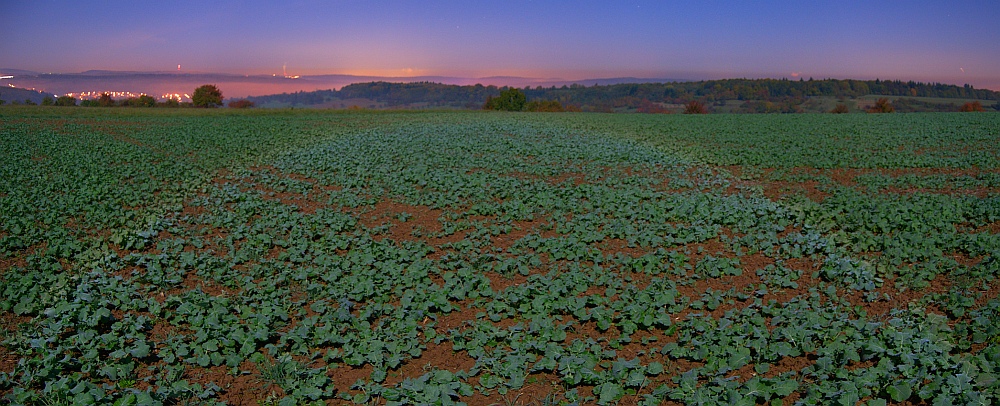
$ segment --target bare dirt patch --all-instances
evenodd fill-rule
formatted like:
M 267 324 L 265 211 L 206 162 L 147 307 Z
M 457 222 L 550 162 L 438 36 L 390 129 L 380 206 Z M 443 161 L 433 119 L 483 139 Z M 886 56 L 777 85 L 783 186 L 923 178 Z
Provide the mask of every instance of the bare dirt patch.
M 638 258 L 649 253 L 652 249 L 640 247 L 641 246 L 630 246 L 627 240 L 616 238 L 606 238 L 596 244 L 596 247 L 601 251 L 604 256 L 612 257 L 618 254 L 620 254 L 634 258 Z
M 498 393 L 487 396 L 477 392 L 473 396 L 462 398 L 463 402 L 470 405 L 498 405 L 521 406 L 538 406 L 548 404 L 545 400 L 560 400 L 565 392 L 557 375 L 549 373 L 534 373 L 528 375 L 525 380 L 525 385 L 518 389 L 513 389 L 502 395 Z M 628 401 L 624 400 L 618 404 L 626 405 Z
M 491 244 L 495 247 L 505 251 L 512 247 L 516 243 L 528 235 L 541 230 L 541 227 L 548 222 L 537 218 L 530 221 L 515 221 L 512 225 L 511 231 L 506 234 L 502 234 L 491 238 Z
M 226 404 L 237 405 L 257 406 L 262 401 L 268 399 L 278 400 L 285 396 L 285 392 L 277 385 L 262 379 L 256 365 L 249 361 L 244 361 L 237 369 L 248 371 L 257 371 L 257 373 L 233 375 L 229 374 L 229 369 L 224 366 L 218 366 L 207 368 L 193 368 L 186 371 L 185 377 L 189 382 L 204 385 L 213 383 L 223 389 L 218 399 Z
M 196 289 L 200 289 L 204 293 L 211 296 L 218 297 L 224 296 L 229 297 L 233 296 L 238 293 L 211 280 L 206 280 L 195 274 L 195 271 L 188 271 L 184 276 L 180 286 L 162 292 L 158 295 L 154 296 L 154 299 L 161 303 L 165 302 L 168 297 L 179 295 Z
M 573 172 L 566 172 L 546 179 L 547 182 L 553 185 L 559 185 L 564 183 L 568 181 L 575 187 L 587 183 L 586 178 L 586 174 Z
M 26 266 L 26 262 L 25 257 L 27 254 L 22 253 L 19 255 L 5 258 L 0 256 L 0 276 L 4 275 L 8 271 L 18 268 L 22 269 Z
M 840 186 L 852 188 L 861 188 L 858 183 L 858 177 L 869 175 L 878 175 L 894 178 L 909 176 L 925 177 L 943 175 L 956 177 L 961 176 L 974 176 L 997 171 L 974 168 L 887 168 L 875 169 L 853 168 L 822 168 L 800 167 L 782 169 L 780 177 L 776 168 L 756 168 L 748 173 L 747 168 L 739 166 L 718 167 L 724 169 L 733 175 L 737 180 L 732 183 L 726 193 L 735 195 L 742 187 L 760 187 L 766 197 L 772 200 L 779 200 L 788 196 L 801 195 L 819 203 L 829 197 L 829 193 L 820 189 L 826 186 Z M 1000 194 L 1000 189 L 983 187 L 979 188 L 903 188 L 890 186 L 884 189 L 885 193 L 902 194 L 928 193 L 975 196 L 981 198 Z M 784 180 L 788 177 L 806 178 L 801 180 Z M 831 182 L 824 182 L 817 179 L 829 178 Z
M 360 367 L 355 367 L 344 364 L 337 366 L 327 366 L 327 374 L 337 389 L 345 388 L 349 388 L 355 384 L 358 380 L 366 381 L 370 379 L 374 369 L 370 364 L 366 364 Z
M 12 313 L 0 313 L 0 328 L 4 333 L 0 335 L 0 341 L 8 335 L 16 334 L 21 324 L 31 323 L 32 318 L 24 316 L 18 316 Z M 0 372 L 9 373 L 13 372 L 17 366 L 20 357 L 5 346 L 0 343 Z
M 444 211 L 424 206 L 414 206 L 389 200 L 381 200 L 369 211 L 359 214 L 359 223 L 368 228 L 374 228 L 390 222 L 390 230 L 388 235 L 378 236 L 374 239 L 390 238 L 395 241 L 415 241 L 422 238 L 414 235 L 415 230 L 424 235 L 442 232 L 443 226 L 440 219 Z
M 502 175 L 505 176 L 510 177 L 521 180 L 530 181 L 535 181 L 543 179 L 540 175 L 533 174 L 523 172 L 515 171 Z
M 979 308 L 985 305 L 990 301 L 1000 298 L 1000 281 L 993 280 L 988 286 L 989 288 L 985 290 L 977 289 L 976 290 L 979 294 L 975 296 L 975 301 L 974 308 L 978 309 Z
M 880 317 L 888 314 L 895 309 L 905 309 L 910 304 L 916 304 L 921 299 L 928 295 L 945 293 L 949 290 L 951 283 L 946 275 L 937 275 L 930 283 L 930 287 L 923 289 L 912 289 L 900 290 L 895 287 L 896 278 L 886 280 L 881 287 L 877 288 L 872 293 L 880 299 L 870 302 L 864 299 L 872 292 L 846 290 L 842 296 L 854 306 L 862 307 L 869 317 Z M 934 306 L 929 306 L 926 311 L 944 315 L 941 311 Z
M 803 195 L 809 199 L 818 202 L 824 201 L 830 194 L 818 190 L 819 182 L 815 181 L 788 182 L 782 181 L 763 182 L 764 190 L 764 194 L 768 199 L 775 200 L 779 200 L 787 196 L 796 195 Z
M 482 310 L 469 306 L 470 302 L 467 301 L 457 304 L 458 310 L 446 313 L 438 317 L 435 321 L 434 327 L 438 334 L 443 334 L 453 329 L 460 330 L 474 322 L 475 322 L 477 313 Z
M 429 341 L 420 356 L 405 361 L 398 370 L 390 371 L 386 380 L 387 385 L 394 385 L 408 378 L 415 379 L 435 369 L 453 371 L 467 371 L 475 365 L 475 360 L 464 351 L 454 351 L 450 342 L 444 342 L 437 344 Z
M 314 214 L 318 209 L 327 207 L 326 202 L 321 200 L 321 196 L 325 196 L 325 191 L 337 189 L 317 185 L 314 179 L 309 178 L 299 175 L 300 179 L 308 179 L 309 181 L 302 180 L 311 184 L 310 189 L 305 192 L 295 192 L 283 190 L 277 190 L 252 178 L 242 178 L 241 184 L 251 186 L 246 191 L 251 189 L 261 193 L 261 197 L 265 200 L 277 201 L 286 206 L 294 207 L 300 212 L 307 214 Z M 226 183 L 226 179 L 220 171 L 219 176 L 212 180 L 214 184 L 222 184 Z M 269 167 L 259 167 L 255 170 L 267 173 L 277 172 L 276 169 Z M 287 174 L 282 174 L 279 176 L 287 176 L 292 179 L 297 179 Z

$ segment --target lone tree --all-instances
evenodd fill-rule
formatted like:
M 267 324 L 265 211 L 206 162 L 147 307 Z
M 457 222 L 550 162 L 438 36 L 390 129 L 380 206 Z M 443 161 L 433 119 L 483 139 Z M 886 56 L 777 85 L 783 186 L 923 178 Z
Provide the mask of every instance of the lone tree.
M 520 89 L 514 88 L 509 88 L 509 89 L 502 91 L 500 95 L 496 97 L 489 97 L 483 107 L 484 110 L 515 111 L 522 111 L 525 109 L 526 101 L 526 96 Z
M 222 92 L 214 85 L 203 85 L 197 88 L 196 88 L 192 96 L 192 102 L 195 107 L 217 107 L 223 105 L 223 99 Z

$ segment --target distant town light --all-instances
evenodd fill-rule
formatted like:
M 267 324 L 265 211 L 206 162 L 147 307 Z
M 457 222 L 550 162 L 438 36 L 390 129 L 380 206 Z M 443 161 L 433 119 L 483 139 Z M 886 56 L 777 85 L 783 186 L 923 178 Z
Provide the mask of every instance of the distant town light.
M 84 91 L 80 92 L 76 92 L 66 93 L 66 96 L 74 97 L 82 100 L 95 99 L 100 98 L 103 94 L 107 94 L 114 99 L 135 98 L 142 96 L 149 96 L 149 94 L 142 92 L 136 93 L 128 91 Z M 160 99 L 174 99 L 178 101 L 184 101 L 185 98 L 190 99 L 190 96 L 177 93 L 173 94 L 167 94 L 160 95 Z

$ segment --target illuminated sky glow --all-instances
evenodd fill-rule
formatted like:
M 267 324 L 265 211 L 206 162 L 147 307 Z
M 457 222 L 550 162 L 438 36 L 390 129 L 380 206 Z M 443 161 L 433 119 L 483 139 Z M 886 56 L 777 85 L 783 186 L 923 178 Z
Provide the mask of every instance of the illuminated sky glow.
M 172 71 L 180 64 L 187 71 L 278 75 L 286 62 L 289 75 L 342 74 L 393 76 L 439 75 L 472 77 L 503 76 L 574 79 L 624 76 L 691 79 L 732 77 L 879 78 L 963 84 L 1000 89 L 1000 6 L 996 1 L 738 1 L 306 1 L 284 2 L 238 1 L 178 1 L 170 2 L 114 1 L 41 1 L 5 2 L 0 11 L 0 67 L 66 73 L 95 69 L 116 70 Z

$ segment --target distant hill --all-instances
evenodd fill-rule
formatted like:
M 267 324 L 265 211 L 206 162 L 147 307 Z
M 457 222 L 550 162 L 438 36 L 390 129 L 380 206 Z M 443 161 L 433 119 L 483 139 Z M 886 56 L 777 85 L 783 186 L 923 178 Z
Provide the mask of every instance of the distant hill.
M 871 103 L 862 98 L 873 96 L 890 98 L 899 112 L 920 111 L 956 111 L 964 102 L 976 100 L 989 109 L 999 108 L 1000 92 L 946 84 L 891 80 L 842 80 L 732 79 L 697 81 L 630 77 L 575 80 L 547 79 L 501 76 L 473 78 L 439 76 L 395 77 L 328 75 L 281 76 L 277 75 L 242 75 L 200 72 L 137 72 L 94 70 L 78 73 L 46 73 L 0 68 L 0 98 L 9 101 L 29 99 L 37 103 L 45 96 L 38 92 L 23 95 L 3 94 L 9 88 L 33 89 L 56 95 L 71 94 L 79 98 L 86 91 L 91 98 L 105 91 L 125 96 L 144 93 L 158 98 L 184 96 L 203 84 L 214 84 L 221 89 L 226 100 L 250 97 L 260 107 L 375 108 L 428 108 L 473 109 L 481 107 L 489 96 L 496 96 L 508 86 L 523 89 L 529 100 L 558 102 L 575 110 L 605 112 L 665 112 L 682 110 L 684 102 L 697 101 L 705 104 L 712 113 L 771 113 L 826 112 L 841 104 L 857 112 Z
M 77 73 L 42 73 L 18 69 L 0 68 L 0 76 L 14 76 L 10 79 L 0 79 L 0 86 L 12 85 L 22 88 L 34 88 L 61 95 L 71 93 L 130 92 L 136 94 L 143 93 L 159 97 L 168 94 L 190 94 L 197 87 L 204 84 L 216 84 L 228 99 L 271 94 L 290 93 L 323 89 L 339 89 L 355 83 L 376 82 L 411 83 L 431 82 L 454 85 L 512 86 L 522 88 L 526 86 L 559 86 L 577 83 L 589 85 L 600 84 L 659 82 L 674 81 L 670 79 L 614 78 L 576 80 L 527 78 L 523 77 L 503 76 L 476 78 L 441 76 L 391 77 L 345 75 L 307 75 L 286 77 L 279 74 L 267 75 L 243 75 L 205 72 L 166 71 L 154 72 L 93 70 Z
M 684 82 L 616 83 L 623 78 L 597 80 L 593 86 L 578 84 L 525 87 L 523 91 L 530 100 L 555 100 L 566 106 L 574 106 L 584 111 L 621 112 L 660 112 L 681 110 L 684 102 L 699 101 L 708 105 L 710 110 L 729 113 L 784 113 L 829 111 L 837 104 L 848 105 L 856 110 L 867 104 L 859 99 L 876 95 L 887 97 L 900 105 L 899 111 L 957 111 L 960 105 L 971 100 L 981 100 L 983 105 L 992 108 L 999 107 L 1000 92 L 946 84 L 893 81 L 827 80 L 736 79 Z M 342 108 L 354 106 L 368 108 L 440 108 L 473 109 L 481 107 L 489 96 L 498 96 L 504 87 L 477 85 L 453 85 L 429 82 L 415 83 L 397 83 L 380 81 L 352 84 L 339 89 L 286 93 L 248 98 L 260 107 L 301 107 Z
M 6 68 L 0 68 L 0 76 L 12 75 L 19 76 L 36 76 L 41 73 L 32 71 L 16 69 Z
M 56 95 L 39 91 L 12 87 L 0 87 L 0 100 L 4 100 L 4 105 L 17 104 L 25 104 L 25 100 L 29 100 L 33 103 L 40 105 L 45 96 L 49 96 L 54 99 Z

